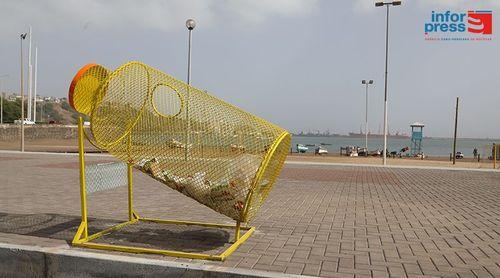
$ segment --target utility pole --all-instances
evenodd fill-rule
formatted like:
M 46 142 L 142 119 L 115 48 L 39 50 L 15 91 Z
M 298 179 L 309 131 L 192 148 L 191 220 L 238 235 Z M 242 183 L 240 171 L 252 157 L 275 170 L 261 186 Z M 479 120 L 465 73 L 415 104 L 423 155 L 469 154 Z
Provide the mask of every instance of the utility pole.
M 453 152 L 453 165 L 455 165 L 456 161 L 456 151 L 457 133 L 458 117 L 459 101 L 459 97 L 457 97 L 456 100 L 456 105 L 455 122 L 454 135 Z
M 35 59 L 34 74 L 34 78 L 33 87 L 34 85 L 33 92 L 33 122 L 36 123 L 36 107 L 37 89 L 37 71 L 38 73 L 37 65 L 38 67 L 37 57 L 38 49 L 36 45 L 35 47 Z
M 23 78 L 23 40 L 26 38 L 27 34 L 25 33 L 20 35 L 20 70 L 21 68 L 20 75 L 20 85 L 21 105 L 21 144 L 20 149 L 21 147 L 21 152 L 24 152 L 24 120 L 25 122 L 24 115 L 24 103 Z
M 33 77 L 32 56 L 32 29 L 30 25 L 29 30 L 29 39 L 28 68 L 28 103 L 27 107 L 28 111 L 27 112 L 27 116 L 28 120 L 32 120 L 32 99 Z

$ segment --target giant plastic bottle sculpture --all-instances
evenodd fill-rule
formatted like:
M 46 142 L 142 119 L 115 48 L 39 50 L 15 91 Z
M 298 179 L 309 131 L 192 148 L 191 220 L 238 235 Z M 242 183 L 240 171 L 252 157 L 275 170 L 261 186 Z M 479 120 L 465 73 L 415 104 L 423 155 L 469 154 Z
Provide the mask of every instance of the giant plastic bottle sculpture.
M 270 192 L 281 170 L 290 147 L 291 135 L 281 128 L 157 70 L 139 62 L 129 62 L 112 71 L 95 64 L 90 64 L 82 68 L 73 79 L 69 92 L 69 102 L 79 112 L 89 116 L 91 135 L 95 145 L 121 160 L 128 163 L 169 187 L 190 197 L 210 208 L 237 221 L 247 222 L 253 218 Z

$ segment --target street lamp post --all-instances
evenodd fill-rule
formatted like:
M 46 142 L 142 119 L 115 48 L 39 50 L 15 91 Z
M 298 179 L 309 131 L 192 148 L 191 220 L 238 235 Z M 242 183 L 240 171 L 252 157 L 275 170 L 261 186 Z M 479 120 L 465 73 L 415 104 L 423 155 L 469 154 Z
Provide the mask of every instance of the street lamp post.
M 24 101 L 23 80 L 23 39 L 24 41 L 27 35 L 26 33 L 20 35 L 20 70 L 21 68 L 20 75 L 20 85 L 21 105 L 21 152 L 24 152 Z
M 28 89 L 27 87 L 28 93 L 27 114 L 27 118 L 28 120 L 32 120 L 32 93 L 33 83 L 32 85 L 33 77 L 32 56 L 32 29 L 30 25 L 28 35 L 29 39 L 28 56 Z
M 196 23 L 194 19 L 188 19 L 186 22 L 186 26 L 188 30 L 188 37 L 189 35 L 188 42 L 188 66 L 187 83 L 190 84 L 191 78 L 191 55 L 192 35 L 192 30 L 196 27 Z
M 186 22 L 186 26 L 188 30 L 188 65 L 187 80 L 187 84 L 190 85 L 191 83 L 191 56 L 192 34 L 192 30 L 196 27 L 196 23 L 194 19 L 188 19 Z M 189 85 L 187 89 L 186 113 L 186 132 L 185 155 L 185 160 L 189 159 L 188 158 L 189 146 L 190 138 L 190 133 L 189 112 L 190 92 Z
M 36 123 L 36 107 L 37 89 L 37 80 L 38 68 L 37 70 L 38 62 L 37 63 L 38 56 L 38 48 L 39 47 L 35 46 L 35 59 L 34 72 L 33 91 L 33 122 Z M 31 103 L 31 100 L 30 101 Z
M 2 88 L 1 83 L 0 81 L 0 90 L 1 94 L 0 101 L 0 124 L 3 124 L 3 100 L 5 96 L 4 92 L 1 92 Z M 6 78 L 10 75 L 6 74 L 5 74 L 0 76 L 0 80 L 1 82 L 1 78 Z
M 388 76 L 388 59 L 389 29 L 389 8 L 392 4 L 392 6 L 397 6 L 401 5 L 401 1 L 394 1 L 390 2 L 376 2 L 374 6 L 379 7 L 386 6 L 386 33 L 385 56 L 385 83 L 384 88 L 385 86 L 384 93 L 384 138 L 383 161 L 383 165 L 386 165 L 387 155 L 387 138 L 388 116 L 388 102 L 387 98 Z
M 373 80 L 362 80 L 362 84 L 366 85 L 365 86 L 365 95 L 366 93 L 365 102 L 365 156 L 368 156 L 368 86 L 374 83 Z

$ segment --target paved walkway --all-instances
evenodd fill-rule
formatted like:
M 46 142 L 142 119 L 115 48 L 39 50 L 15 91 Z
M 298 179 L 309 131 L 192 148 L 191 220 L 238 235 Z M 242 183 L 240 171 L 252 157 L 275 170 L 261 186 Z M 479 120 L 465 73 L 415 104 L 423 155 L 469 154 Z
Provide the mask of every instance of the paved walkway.
M 489 172 L 391 168 L 288 164 L 258 216 L 251 224 L 257 227 L 257 232 L 225 262 L 196 262 L 231 267 L 316 276 L 369 277 L 412 277 L 421 276 L 500 277 L 500 173 Z M 64 244 L 71 239 L 79 221 L 79 198 L 77 156 L 0 153 L 0 242 L 45 245 Z M 136 207 L 141 216 L 225 222 L 231 221 L 138 172 L 135 176 L 136 188 Z M 126 217 L 126 187 L 93 194 L 90 199 L 90 216 L 94 218 L 95 228 Z M 130 232 L 122 238 L 112 238 L 135 244 L 151 242 L 176 245 L 172 235 L 185 237 L 193 231 L 176 231 L 162 225 L 163 229 L 152 227 Z M 200 231 L 195 232 L 213 240 L 200 247 L 198 251 L 209 252 L 221 247 L 222 241 L 231 237 L 226 231 Z M 88 157 L 92 161 L 110 161 L 108 157 Z M 145 256 L 169 260 L 184 261 L 180 259 L 155 256 Z M 182 243 L 178 248 L 196 248 Z

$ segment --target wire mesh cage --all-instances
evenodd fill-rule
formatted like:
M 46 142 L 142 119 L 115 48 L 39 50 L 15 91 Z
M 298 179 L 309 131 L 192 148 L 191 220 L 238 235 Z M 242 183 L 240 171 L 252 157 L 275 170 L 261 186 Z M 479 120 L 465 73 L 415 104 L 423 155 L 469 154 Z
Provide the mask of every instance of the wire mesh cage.
M 281 128 L 157 70 L 139 62 L 130 62 L 112 72 L 99 65 L 91 64 L 84 67 L 79 71 L 71 83 L 69 97 L 70 103 L 77 111 L 90 117 L 90 127 L 91 135 L 86 137 L 94 144 L 166 185 L 190 197 L 212 209 L 237 221 L 247 222 L 253 218 L 268 195 L 280 172 L 290 147 L 291 135 Z
M 126 186 L 128 182 L 127 179 L 127 165 L 122 162 L 108 162 L 110 163 L 92 164 L 85 166 L 86 193 L 90 194 L 111 189 L 122 186 Z

